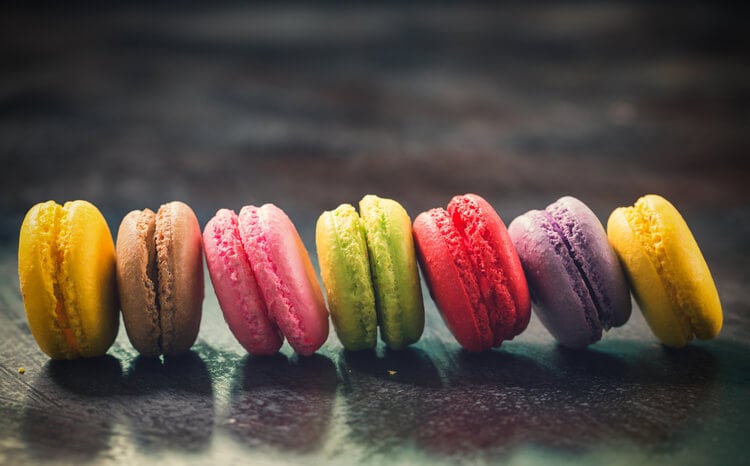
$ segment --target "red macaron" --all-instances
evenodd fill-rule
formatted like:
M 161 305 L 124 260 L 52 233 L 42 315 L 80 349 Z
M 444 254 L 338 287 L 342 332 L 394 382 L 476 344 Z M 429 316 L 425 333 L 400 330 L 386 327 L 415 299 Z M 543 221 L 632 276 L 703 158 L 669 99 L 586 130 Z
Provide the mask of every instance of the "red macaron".
M 469 351 L 484 351 L 497 346 L 521 333 L 528 326 L 531 305 L 527 283 L 519 257 L 502 220 L 490 204 L 477 194 L 467 194 L 452 198 L 446 209 L 438 208 L 421 213 L 414 221 L 413 230 L 419 261 L 431 294 L 444 320 L 458 342 Z

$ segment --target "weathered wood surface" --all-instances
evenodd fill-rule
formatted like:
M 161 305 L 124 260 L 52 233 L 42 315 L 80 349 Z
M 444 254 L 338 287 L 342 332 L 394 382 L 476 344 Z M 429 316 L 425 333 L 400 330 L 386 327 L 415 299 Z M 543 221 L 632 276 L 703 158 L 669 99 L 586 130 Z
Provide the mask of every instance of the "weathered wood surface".
M 81 6 L 27 10 L 0 6 L 0 284 L 0 463 L 129 464 L 139 462 L 349 464 L 355 462 L 449 464 L 460 462 L 726 464 L 750 462 L 746 438 L 750 405 L 749 313 L 750 165 L 750 70 L 745 12 L 698 5 L 683 7 L 594 3 L 499 6 L 308 6 L 176 5 L 168 9 L 133 6 L 97 10 Z M 690 223 L 714 273 L 727 316 L 721 337 L 673 352 L 657 345 L 636 308 L 632 321 L 583 353 L 559 349 L 535 318 L 524 335 L 483 356 L 463 353 L 448 333 L 427 294 L 427 331 L 417 346 L 401 353 L 346 354 L 332 335 L 317 357 L 298 360 L 285 345 L 282 355 L 266 359 L 248 358 L 227 330 L 209 283 L 199 342 L 189 356 L 160 363 L 137 358 L 122 330 L 108 357 L 89 362 L 51 363 L 37 350 L 25 321 L 16 275 L 17 231 L 26 208 L 42 200 L 90 199 L 104 211 L 114 232 L 125 212 L 179 198 L 194 207 L 203 224 L 219 208 L 274 201 L 291 215 L 314 257 L 313 225 L 320 212 L 371 192 L 399 199 L 411 214 L 446 203 L 453 194 L 476 192 L 488 198 L 505 220 L 569 193 L 582 198 L 605 221 L 610 210 L 650 191 L 674 200 Z

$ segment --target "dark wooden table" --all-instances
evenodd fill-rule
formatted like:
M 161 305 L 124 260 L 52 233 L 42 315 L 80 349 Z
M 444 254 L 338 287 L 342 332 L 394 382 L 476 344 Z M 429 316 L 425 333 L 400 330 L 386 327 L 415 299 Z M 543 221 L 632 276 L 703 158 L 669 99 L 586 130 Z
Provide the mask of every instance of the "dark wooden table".
M 30 9 L 0 6 L 0 419 L 0 464 L 185 464 L 353 464 L 478 464 L 508 461 L 514 464 L 750 464 L 749 258 L 750 220 L 750 53 L 746 12 L 696 4 L 684 7 L 596 3 L 489 6 L 327 4 L 321 7 L 223 4 L 160 7 L 112 6 L 104 10 L 81 4 Z M 315 219 L 322 211 L 372 192 L 400 200 L 412 216 L 466 191 L 485 195 L 505 220 L 569 193 L 583 199 L 605 221 L 611 210 L 649 192 L 663 193 L 685 213 L 712 269 L 725 309 L 725 327 L 718 339 L 668 351 L 654 340 L 637 308 L 630 322 L 584 352 L 560 349 L 534 317 L 526 333 L 497 350 L 476 356 L 460 351 L 426 293 L 427 327 L 421 342 L 403 352 L 345 353 L 333 335 L 314 358 L 296 358 L 286 345 L 277 357 L 249 358 L 228 332 L 208 281 L 201 333 L 192 353 L 162 362 L 138 358 L 122 330 L 107 356 L 91 361 L 51 362 L 37 349 L 26 324 L 16 273 L 17 233 L 26 209 L 43 200 L 89 199 L 103 210 L 114 232 L 125 212 L 179 198 L 193 206 L 203 224 L 220 208 L 274 202 L 289 213 L 313 255 Z

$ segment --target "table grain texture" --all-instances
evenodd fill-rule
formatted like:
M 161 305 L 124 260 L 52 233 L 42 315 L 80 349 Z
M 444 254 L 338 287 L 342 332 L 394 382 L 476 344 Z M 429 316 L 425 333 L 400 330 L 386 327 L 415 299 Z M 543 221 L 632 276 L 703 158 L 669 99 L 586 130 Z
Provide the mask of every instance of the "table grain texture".
M 0 13 L 0 464 L 515 464 L 750 464 L 750 343 L 750 248 L 750 37 L 747 11 L 706 4 L 592 3 L 473 4 L 417 3 L 294 5 L 184 2 L 152 7 L 146 4 L 2 5 Z M 345 352 L 333 334 L 314 357 L 296 357 L 286 344 L 276 357 L 249 358 L 227 329 L 208 279 L 200 334 L 194 349 L 183 357 L 160 360 L 138 358 L 122 329 L 106 357 L 86 361 L 52 362 L 37 349 L 26 322 L 17 279 L 17 232 L 26 209 L 43 200 L 88 199 L 102 209 L 114 233 L 126 212 L 178 199 L 193 206 L 203 226 L 218 208 L 275 202 L 292 217 L 316 264 L 313 227 L 320 212 L 371 193 L 398 199 L 413 216 L 468 191 L 487 197 L 506 221 L 531 208 L 539 208 L 568 193 L 583 199 L 605 223 L 610 211 L 652 191 L 673 200 L 690 224 L 712 270 L 726 314 L 720 337 L 673 351 L 655 342 L 636 305 L 630 321 L 584 352 L 559 348 L 534 316 L 526 332 L 485 355 L 462 352 L 445 327 L 426 289 L 426 330 L 421 340 L 406 351 Z

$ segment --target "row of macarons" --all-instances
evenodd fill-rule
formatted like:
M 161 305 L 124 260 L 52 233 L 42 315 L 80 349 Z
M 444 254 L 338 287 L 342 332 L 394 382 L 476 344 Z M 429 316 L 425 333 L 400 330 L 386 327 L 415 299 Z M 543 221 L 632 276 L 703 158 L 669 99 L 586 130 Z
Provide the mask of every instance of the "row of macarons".
M 722 310 L 714 281 L 690 229 L 675 207 L 660 195 L 645 195 L 632 206 L 614 209 L 605 228 L 590 208 L 576 198 L 565 196 L 541 210 L 531 210 L 506 225 L 491 205 L 477 194 L 456 195 L 446 206 L 418 214 L 413 222 L 404 208 L 394 200 L 366 194 L 359 202 L 359 210 L 347 203 L 320 215 L 316 227 L 316 246 L 325 299 L 309 255 L 291 219 L 274 204 L 243 207 L 239 213 L 223 208 L 201 229 L 192 208 L 179 201 L 166 203 L 155 212 L 148 209 L 132 211 L 120 222 L 116 245 L 101 212 L 88 201 L 44 202 L 30 208 L 21 227 L 18 258 L 19 279 L 29 326 L 40 348 L 53 359 L 66 359 L 103 355 L 112 344 L 118 330 L 120 309 L 130 342 L 144 356 L 175 355 L 189 350 L 198 336 L 204 296 L 203 257 L 227 325 L 240 344 L 252 355 L 276 354 L 285 338 L 297 353 L 310 356 L 329 338 L 329 314 L 338 338 L 348 351 L 375 348 L 378 334 L 388 348 L 401 349 L 420 340 L 424 326 L 424 305 L 418 269 L 418 263 L 436 306 L 458 343 L 469 351 L 486 351 L 525 331 L 533 309 L 545 327 L 563 345 L 579 349 L 600 340 L 604 331 L 626 324 L 631 314 L 631 290 L 655 336 L 667 346 L 682 347 L 694 338 L 713 339 L 722 327 Z

